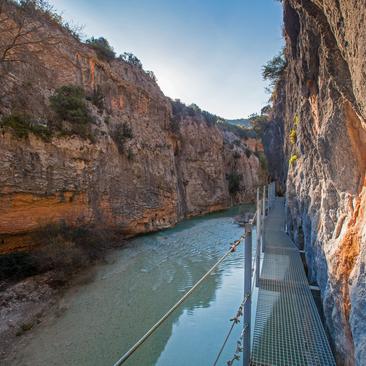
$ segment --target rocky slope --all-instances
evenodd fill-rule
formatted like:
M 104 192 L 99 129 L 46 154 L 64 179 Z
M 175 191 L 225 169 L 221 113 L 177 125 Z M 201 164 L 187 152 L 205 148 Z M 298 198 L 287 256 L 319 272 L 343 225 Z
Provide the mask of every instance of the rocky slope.
M 280 186 L 286 181 L 286 194 L 290 230 L 300 247 L 304 246 L 311 281 L 320 285 L 326 321 L 340 365 L 365 365 L 366 355 L 366 194 L 365 170 L 366 164 L 366 40 L 365 36 L 366 12 L 364 0 L 284 0 L 284 27 L 288 65 L 276 91 L 273 120 L 268 128 L 267 137 L 273 136 L 277 138 L 272 147 L 273 152 L 283 147 L 284 165 L 272 160 L 272 171 L 276 169 Z
M 0 113 L 2 117 L 17 113 L 27 113 L 31 118 L 31 125 L 52 130 L 56 118 L 50 107 L 49 97 L 59 88 L 65 85 L 80 85 L 89 99 L 87 103 L 90 115 L 89 132 L 86 136 L 70 133 L 53 133 L 46 140 L 30 130 L 25 136 L 17 137 L 12 128 L 2 124 L 0 138 L 0 216 L 1 252 L 28 245 L 25 234 L 37 230 L 48 223 L 63 221 L 71 225 L 94 225 L 118 230 L 128 236 L 169 227 L 185 217 L 226 208 L 232 204 L 252 199 L 262 171 L 259 160 L 243 140 L 215 125 L 210 125 L 200 111 L 188 115 L 181 112 L 173 115 L 171 102 L 161 91 L 153 78 L 138 66 L 122 60 L 104 60 L 90 47 L 80 42 L 52 19 L 38 14 L 27 14 L 25 24 L 33 28 L 24 37 L 23 45 L 13 50 L 12 58 L 23 57 L 22 61 L 7 60 L 0 62 L 2 90 L 0 105 Z M 20 26 L 14 19 L 14 8 L 10 5 L 1 15 L 5 20 L 0 24 L 9 30 L 0 34 L 1 45 L 12 43 L 15 35 L 13 30 Z M 229 193 L 230 176 L 233 172 L 240 177 L 239 187 Z M 115 137 L 120 126 L 129 130 L 128 134 Z M 96 94 L 103 101 L 97 108 L 92 102 Z

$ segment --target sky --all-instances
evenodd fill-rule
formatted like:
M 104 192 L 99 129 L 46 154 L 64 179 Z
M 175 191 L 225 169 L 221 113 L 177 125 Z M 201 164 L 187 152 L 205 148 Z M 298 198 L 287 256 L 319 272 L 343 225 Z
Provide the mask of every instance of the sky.
M 86 36 L 105 37 L 115 49 L 116 53 L 131 52 L 141 60 L 145 70 L 152 70 L 158 79 L 158 83 L 164 94 L 174 99 L 178 98 L 187 104 L 195 103 L 203 109 L 227 119 L 242 118 L 257 112 L 267 103 L 269 96 L 265 91 L 266 83 L 262 80 L 261 71 L 262 65 L 279 52 L 283 44 L 282 33 L 282 12 L 280 3 L 272 0 L 49 0 L 58 11 L 62 12 L 65 19 L 84 26 L 83 32 Z

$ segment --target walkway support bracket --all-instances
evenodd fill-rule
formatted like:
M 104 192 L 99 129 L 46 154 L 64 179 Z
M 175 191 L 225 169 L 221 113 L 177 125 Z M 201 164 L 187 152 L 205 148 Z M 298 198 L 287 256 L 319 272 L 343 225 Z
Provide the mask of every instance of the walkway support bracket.
M 260 194 L 260 190 L 261 189 L 257 188 L 257 205 L 256 210 L 257 208 L 256 215 L 257 215 L 256 222 L 256 286 L 258 286 L 259 281 L 260 267 L 260 263 L 261 243 L 262 230 L 261 225 L 261 207 Z

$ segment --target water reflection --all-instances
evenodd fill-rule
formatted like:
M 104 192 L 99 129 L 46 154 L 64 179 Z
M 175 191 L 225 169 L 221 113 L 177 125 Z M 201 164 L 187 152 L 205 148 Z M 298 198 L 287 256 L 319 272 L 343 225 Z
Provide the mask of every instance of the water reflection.
M 237 214 L 237 210 L 230 210 L 223 213 L 213 214 L 205 217 L 186 221 L 169 230 L 136 238 L 126 247 L 113 253 L 110 258 L 110 264 L 101 266 L 93 282 L 70 292 L 66 295 L 64 301 L 68 309 L 62 316 L 41 326 L 33 333 L 33 337 L 12 365 L 80 365 L 96 366 L 111 365 L 169 309 L 216 261 L 228 248 L 228 244 L 238 238 L 242 233 L 242 229 L 233 223 L 232 217 Z M 242 271 L 243 257 L 240 251 L 225 261 L 184 304 L 173 313 L 169 319 L 142 347 L 126 364 L 127 366 L 210 365 L 215 357 L 223 337 L 229 325 L 229 321 L 241 300 L 242 294 Z M 238 333 L 233 335 L 233 345 L 240 331 L 238 326 Z M 232 350 L 229 345 L 227 352 L 231 355 Z

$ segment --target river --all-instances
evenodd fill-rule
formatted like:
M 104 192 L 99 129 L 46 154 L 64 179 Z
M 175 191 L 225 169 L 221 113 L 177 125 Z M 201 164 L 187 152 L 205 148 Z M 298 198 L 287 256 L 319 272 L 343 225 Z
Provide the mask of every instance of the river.
M 242 206 L 222 212 L 183 221 L 173 228 L 159 232 L 134 238 L 123 248 L 115 250 L 109 255 L 107 264 L 99 265 L 92 281 L 67 292 L 62 300 L 66 310 L 61 316 L 45 322 L 32 331 L 32 335 L 13 365 L 46 366 L 110 366 L 154 324 L 228 249 L 229 244 L 241 236 L 244 230 L 233 222 L 233 217 L 241 210 L 250 208 Z M 231 324 L 229 320 L 235 314 L 243 296 L 243 244 L 235 253 L 227 258 L 220 266 L 194 293 L 143 345 L 127 362 L 125 366 L 203 366 L 212 364 Z M 241 323 L 236 327 L 221 359 L 221 365 L 226 365 L 226 361 L 233 356 L 242 327 Z

